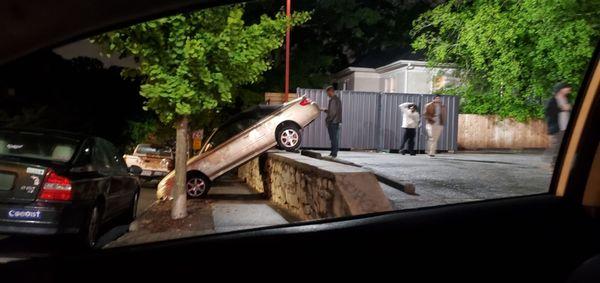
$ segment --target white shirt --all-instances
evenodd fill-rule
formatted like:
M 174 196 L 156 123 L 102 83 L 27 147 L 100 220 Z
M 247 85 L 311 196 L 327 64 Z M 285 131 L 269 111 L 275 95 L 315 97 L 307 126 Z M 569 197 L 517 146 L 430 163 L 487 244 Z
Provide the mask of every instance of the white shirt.
M 413 103 L 407 102 L 399 105 L 403 115 L 402 118 L 402 128 L 416 128 L 418 127 L 420 115 L 417 111 L 412 112 L 408 107 L 408 106 Z

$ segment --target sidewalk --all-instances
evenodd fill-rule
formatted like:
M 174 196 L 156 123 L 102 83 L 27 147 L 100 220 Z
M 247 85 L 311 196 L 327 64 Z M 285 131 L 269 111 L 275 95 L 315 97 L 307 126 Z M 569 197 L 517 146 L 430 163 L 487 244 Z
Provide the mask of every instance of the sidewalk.
M 408 195 L 381 183 L 382 188 L 393 204 L 395 209 L 403 209 L 507 197 L 541 193 L 547 192 L 552 173 L 545 169 L 540 153 L 442 153 L 431 159 L 423 154 L 415 156 L 378 152 L 364 152 L 342 151 L 338 153 L 338 160 L 352 163 L 399 182 L 406 181 L 415 184 L 416 195 Z M 326 156 L 329 151 L 316 151 Z
M 130 226 L 130 231 L 104 247 L 107 248 L 190 237 L 239 230 L 284 224 L 289 223 L 281 214 L 269 205 L 267 200 L 263 199 L 261 195 L 253 192 L 238 180 L 229 177 L 225 177 L 215 183 L 215 185 L 211 190 L 207 199 L 194 199 L 188 200 L 188 217 L 178 220 L 172 220 L 170 216 L 171 202 L 169 201 L 155 203 L 135 221 Z

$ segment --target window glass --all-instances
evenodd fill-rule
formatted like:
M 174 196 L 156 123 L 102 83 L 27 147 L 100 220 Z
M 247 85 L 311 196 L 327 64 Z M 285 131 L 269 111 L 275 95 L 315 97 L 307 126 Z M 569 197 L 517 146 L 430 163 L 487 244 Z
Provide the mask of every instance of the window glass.
M 76 157 L 76 159 L 74 162 L 74 166 L 82 166 L 91 165 L 92 163 L 93 146 L 93 142 L 90 138 L 82 144 L 81 149 Z
M 156 147 L 158 146 L 144 145 L 138 145 L 136 148 L 136 154 L 155 155 L 157 155 L 165 157 L 170 157 L 172 153 L 171 149 Z
M 93 160 L 95 164 L 100 172 L 112 172 L 114 165 L 114 161 L 112 160 L 112 156 L 110 148 L 106 142 L 101 139 L 95 139 L 95 145 L 93 149 Z
M 0 125 L 0 163 L 4 176 L 0 190 L 9 191 L 18 181 L 19 163 L 33 174 L 49 166 L 59 177 L 54 181 L 72 180 L 74 195 L 105 200 L 111 214 L 122 215 L 138 208 L 136 229 L 123 234 L 103 232 L 117 227 L 110 223 L 101 231 L 106 248 L 158 240 L 217 233 L 328 218 L 351 217 L 366 213 L 428 208 L 547 193 L 561 144 L 570 126 L 582 80 L 600 36 L 600 7 L 596 1 L 502 1 L 416 1 L 310 0 L 294 1 L 289 21 L 279 0 L 263 0 L 178 13 L 110 30 L 0 66 Z M 89 156 L 102 175 L 118 175 L 103 190 L 95 178 L 71 180 L 70 162 L 76 155 L 83 164 Z M 227 142 L 255 125 L 260 131 L 247 131 L 246 144 Z M 80 141 L 73 136 L 97 137 L 77 156 Z M 60 227 L 67 231 L 87 231 L 87 227 Z M 291 41 L 287 51 L 285 42 L 288 25 Z M 179 220 L 177 212 L 188 211 L 188 217 Z M 187 166 L 172 170 L 181 159 Z M 185 184 L 174 182 L 179 173 Z M 133 198 L 139 190 L 138 204 Z M 71 134 L 46 134 L 50 131 Z
M 77 139 L 56 135 L 31 132 L 0 131 L 0 158 L 4 157 L 9 158 L 21 158 L 46 160 L 60 162 L 66 162 L 70 161 L 78 147 L 79 143 Z

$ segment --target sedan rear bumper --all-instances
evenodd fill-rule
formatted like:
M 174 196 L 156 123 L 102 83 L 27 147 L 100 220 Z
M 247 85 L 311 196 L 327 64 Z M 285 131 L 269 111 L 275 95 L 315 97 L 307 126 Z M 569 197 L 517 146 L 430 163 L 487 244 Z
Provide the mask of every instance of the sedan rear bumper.
M 147 169 L 143 169 L 143 170 L 139 177 L 142 178 L 147 179 L 162 178 L 168 174 L 169 173 L 168 171 L 156 170 Z
M 59 229 L 56 227 L 44 227 L 24 226 L 8 225 L 4 224 L 0 224 L 0 234 L 19 234 L 42 235 L 52 235 L 59 234 Z

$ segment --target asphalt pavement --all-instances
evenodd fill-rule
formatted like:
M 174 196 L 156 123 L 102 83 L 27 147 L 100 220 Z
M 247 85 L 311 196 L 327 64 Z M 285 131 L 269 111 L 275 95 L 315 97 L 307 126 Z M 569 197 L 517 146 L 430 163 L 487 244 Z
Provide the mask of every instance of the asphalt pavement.
M 441 153 L 432 158 L 424 154 L 414 156 L 380 152 L 368 152 L 340 151 L 337 159 L 355 164 L 391 179 L 400 182 L 409 182 L 415 185 L 416 195 L 406 194 L 386 185 L 382 184 L 382 188 L 396 209 L 414 208 L 464 202 L 535 194 L 547 192 L 551 177 L 551 173 L 540 152 L 518 153 L 520 152 L 490 153 L 473 152 Z M 317 151 L 327 156 L 328 151 Z

